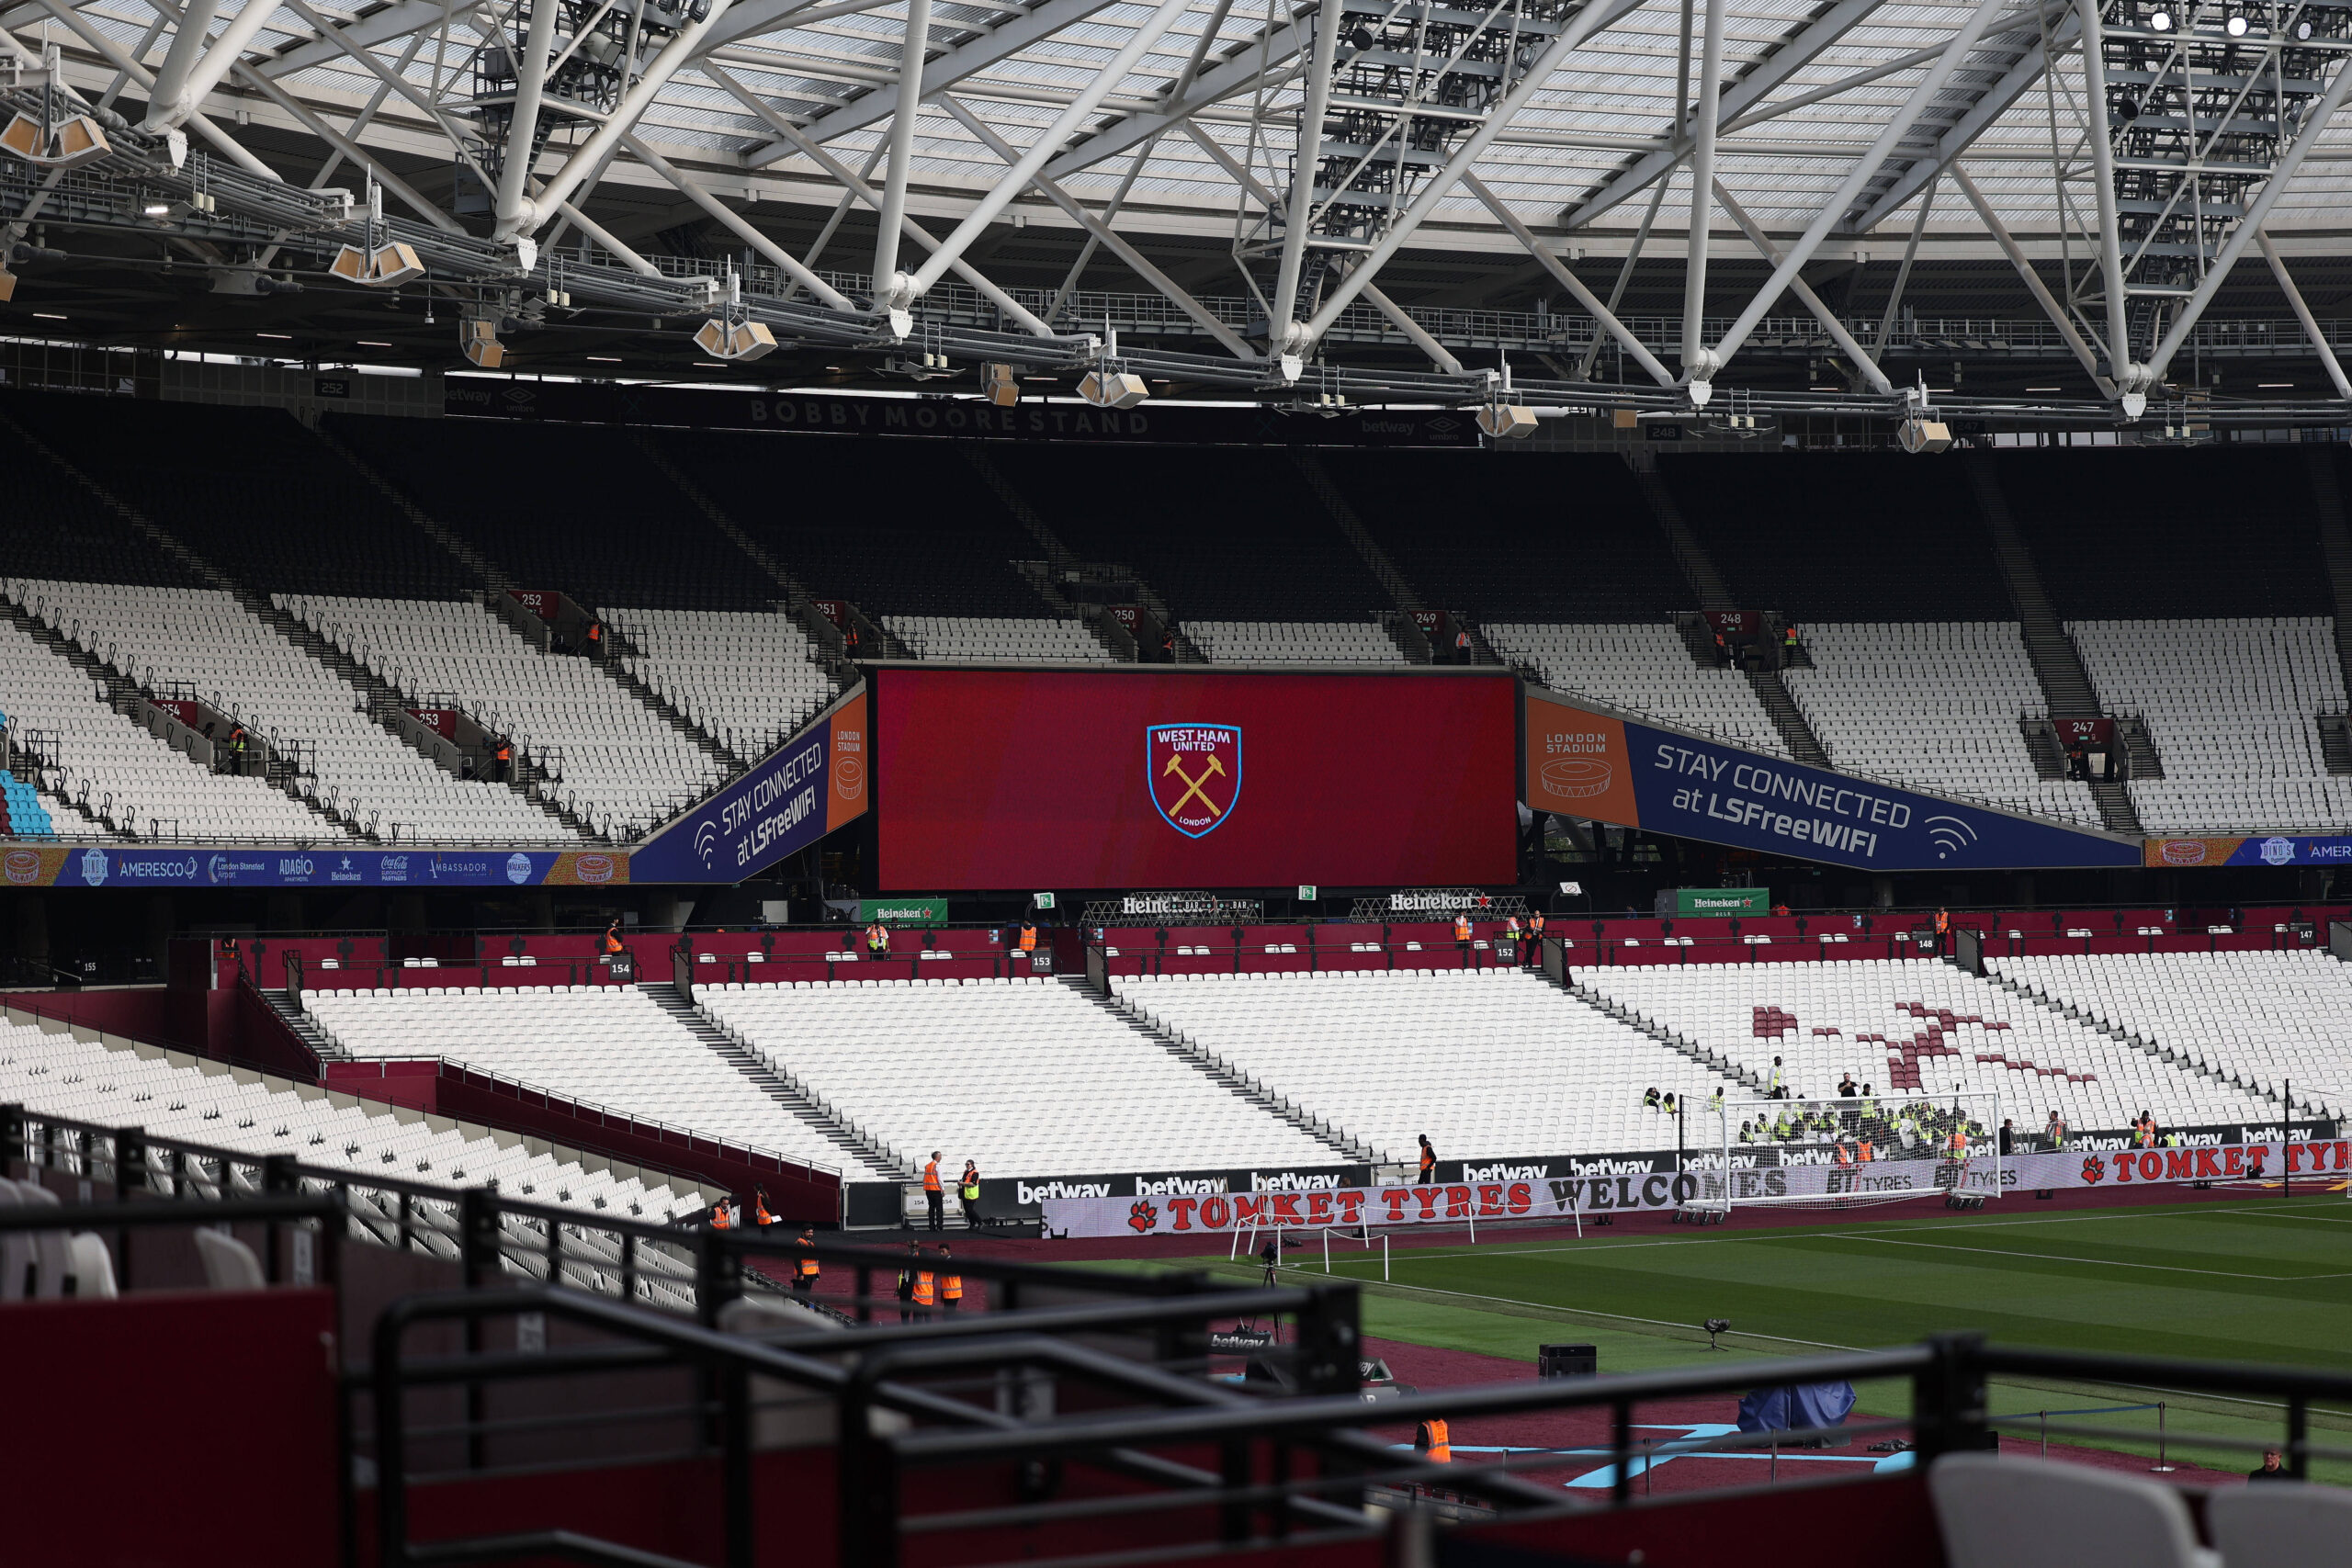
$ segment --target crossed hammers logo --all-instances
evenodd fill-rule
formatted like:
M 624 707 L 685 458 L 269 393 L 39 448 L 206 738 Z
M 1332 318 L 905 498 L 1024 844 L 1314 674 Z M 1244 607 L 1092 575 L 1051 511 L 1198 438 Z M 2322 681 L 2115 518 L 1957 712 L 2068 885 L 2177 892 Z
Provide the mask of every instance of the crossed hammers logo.
M 1173 774 L 1188 785 L 1188 790 L 1166 809 L 1171 818 L 1181 812 L 1189 801 L 1197 796 L 1213 817 L 1222 817 L 1221 809 L 1204 794 L 1204 785 L 1211 778 L 1223 776 L 1225 771 L 1217 755 L 1211 753 L 1206 759 L 1206 766 L 1197 779 L 1182 768 L 1182 753 L 1170 755 L 1162 775 Z

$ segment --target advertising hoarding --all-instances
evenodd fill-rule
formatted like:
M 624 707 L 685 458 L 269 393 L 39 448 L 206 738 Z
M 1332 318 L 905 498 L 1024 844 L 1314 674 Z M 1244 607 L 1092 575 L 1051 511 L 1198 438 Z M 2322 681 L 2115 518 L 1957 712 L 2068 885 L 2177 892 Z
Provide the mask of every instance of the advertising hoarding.
M 2145 840 L 2143 863 L 2151 867 L 2333 865 L 2352 864 L 2352 835 L 2269 835 L 2266 836 L 2165 838 Z
M 842 698 L 752 768 L 649 839 L 632 855 L 634 879 L 646 883 L 737 883 L 799 851 L 866 811 L 870 797 L 865 688 L 862 685 Z
M 1658 727 L 1532 688 L 1526 694 L 1524 799 L 1531 808 L 1774 854 L 1876 872 L 2130 865 L 2142 863 L 2142 840 L 2060 824 L 1801 764 Z
M 626 852 L 485 849 L 429 851 L 345 848 L 332 842 L 302 848 L 220 848 L 153 849 L 9 847 L 0 852 L 0 884 L 17 886 L 104 887 L 474 887 L 625 885 L 631 880 L 630 856 Z

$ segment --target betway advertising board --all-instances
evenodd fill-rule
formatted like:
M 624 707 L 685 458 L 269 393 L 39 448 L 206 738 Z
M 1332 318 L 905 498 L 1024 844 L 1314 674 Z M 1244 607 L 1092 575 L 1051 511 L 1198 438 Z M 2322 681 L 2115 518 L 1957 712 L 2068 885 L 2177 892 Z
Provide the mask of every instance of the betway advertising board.
M 1532 687 L 1525 700 L 1523 801 L 1532 809 L 1871 872 L 2112 866 L 2141 864 L 2143 841 L 1904 789 L 1729 746 Z
M 620 885 L 631 881 L 630 857 L 626 852 L 518 850 L 424 851 L 350 849 L 324 845 L 300 849 L 238 848 L 149 849 L 12 847 L 0 852 L 0 885 L 99 888 L 154 887 L 475 887 Z
M 680 817 L 631 853 L 633 877 L 639 883 L 737 883 L 801 850 L 865 812 L 871 796 L 866 690 L 861 683 L 741 776 Z
M 1209 1239 L 1253 1230 L 1310 1230 L 1324 1226 L 1384 1228 L 1541 1221 L 1565 1223 L 1621 1213 L 1669 1210 L 1696 1201 L 1792 1199 L 1861 1204 L 1959 1193 L 1991 1198 L 2036 1190 L 2213 1182 L 2266 1184 L 2302 1178 L 2320 1190 L 2341 1186 L 2352 1172 L 2352 1141 L 2312 1136 L 2297 1128 L 2291 1140 L 2199 1144 L 2173 1148 L 2044 1152 L 1955 1161 L 1939 1158 L 1840 1163 L 1830 1148 L 1735 1154 L 1727 1168 L 1720 1156 L 1670 1155 L 1460 1164 L 1432 1183 L 1342 1184 L 1198 1190 L 1194 1184 L 1136 1179 L 1127 1193 L 1069 1192 L 1075 1184 L 1056 1182 L 1039 1196 L 1044 1225 L 1050 1235 L 1072 1237 L 1198 1235 Z

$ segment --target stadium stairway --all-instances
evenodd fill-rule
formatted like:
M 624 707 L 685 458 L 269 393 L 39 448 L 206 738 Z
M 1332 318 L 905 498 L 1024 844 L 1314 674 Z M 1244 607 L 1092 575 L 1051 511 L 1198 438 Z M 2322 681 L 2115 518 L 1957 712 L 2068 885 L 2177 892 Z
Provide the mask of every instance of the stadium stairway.
M 1732 610 L 1741 608 L 1656 469 L 1634 468 L 1635 481 L 1659 527 L 1666 536 L 1672 553 L 1691 588 L 1698 593 L 1701 610 Z
M 416 721 L 408 716 L 406 699 L 398 690 L 288 610 L 272 602 L 254 601 L 240 591 L 240 600 L 289 640 L 359 690 L 367 697 L 367 711 L 387 732 L 411 745 L 455 777 L 459 775 L 417 738 Z M 505 786 L 571 832 L 589 840 L 597 838 L 590 825 L 539 787 L 541 781 L 526 758 L 522 758 L 505 779 Z
M 2336 650 L 2348 692 L 2352 690 L 2352 524 L 2348 524 L 2333 446 L 2314 445 L 2304 449 L 2314 499 L 2322 557 L 2331 589 Z
M 1702 611 L 1741 608 L 1715 564 L 1681 513 L 1662 478 L 1655 471 L 1636 470 L 1636 480 L 1691 590 L 1697 594 Z M 1826 750 L 1792 696 L 1777 668 L 1745 671 L 1745 677 L 1792 760 L 1824 769 L 1834 765 Z M 1695 661 L 1711 668 L 1714 651 L 1701 622 L 1678 616 L 1678 625 Z
M 847 685 L 850 675 L 842 632 L 813 607 L 812 595 L 799 578 L 740 524 L 647 434 L 639 430 L 634 439 L 646 460 L 695 506 L 721 536 L 741 551 L 783 592 L 779 607 L 808 636 L 823 657 L 817 661 L 838 683 Z
M 1759 1074 L 1680 1034 L 1668 1031 L 1620 1003 L 1611 1000 L 1589 986 L 1572 980 L 1560 987 L 1576 999 L 1653 1038 L 1669 1049 L 1708 1070 L 1731 1077 L 1761 1094 L 1765 1087 Z
M 2082 659 L 2052 603 L 2038 569 L 2017 527 L 1990 461 L 1964 457 L 1963 465 L 1992 540 L 1995 558 L 2020 622 L 2020 635 L 2052 718 L 2098 716 L 2105 712 Z M 2136 836 L 2143 830 L 2129 791 L 2121 782 L 2111 778 L 2088 784 L 2107 829 Z M 2135 772 L 2143 759 L 2125 736 Z M 2145 746 L 2149 761 L 2154 766 L 2153 745 Z
M 1826 750 L 1795 703 L 1778 670 L 1749 670 L 1744 675 L 1794 761 L 1826 769 L 1832 765 Z
M 349 1060 L 349 1054 L 324 1034 L 288 989 L 280 988 L 261 990 L 262 997 L 288 1030 L 300 1040 L 315 1057 L 323 1060 Z
M 1346 1159 L 1376 1163 L 1383 1157 L 1379 1150 L 1347 1131 L 1313 1115 L 1290 1100 L 1275 1095 L 1251 1076 L 1183 1035 L 1159 1026 L 1142 1015 L 1136 1004 L 1117 995 L 1102 997 L 1081 977 L 1065 976 L 1060 982 L 1117 1017 L 1132 1030 L 1188 1064 L 1261 1111 L 1283 1120 L 1326 1145 Z
M 2057 999 L 2017 981 L 1987 964 L 1979 977 L 2037 1007 L 2079 1023 L 2167 1064 L 2199 1075 L 2223 1088 L 2244 1089 L 2241 1081 L 2184 1053 L 2131 1032 L 2082 1008 Z
M 690 1032 L 695 1038 L 760 1089 L 782 1110 L 840 1149 L 846 1167 L 861 1171 L 865 1179 L 895 1181 L 907 1180 L 915 1173 L 902 1168 L 888 1151 L 854 1133 L 823 1111 L 804 1088 L 786 1075 L 779 1073 L 727 1037 L 673 982 L 641 982 L 638 988 Z
M 314 434 L 414 525 L 470 571 L 499 607 L 514 581 L 501 567 L 432 514 L 322 424 Z M 739 773 L 750 764 L 632 672 L 616 659 L 601 659 L 594 663 L 611 682 L 730 773 Z M 657 470 L 758 566 L 805 603 L 807 596 L 781 568 L 743 536 L 743 532 L 646 439 L 637 444 Z M 585 840 L 600 837 L 588 821 L 536 786 L 542 782 L 523 765 L 508 775 L 508 786 Z M 537 647 L 510 618 L 498 618 L 522 642 Z
M 1304 448 L 1293 447 L 1291 458 L 1343 535 L 1392 600 L 1396 615 L 1382 617 L 1391 637 L 1410 662 L 1432 663 L 1431 649 L 1412 616 L 1431 608 L 1384 547 L 1376 542 L 1316 455 Z M 1478 662 L 1501 662 L 1474 633 L 1473 652 Z
M 233 597 L 243 607 L 283 634 L 267 602 L 221 572 L 166 530 L 127 503 L 15 419 L 0 412 L 0 423 L 155 547 L 205 583 Z M 152 700 L 162 695 L 104 669 L 90 656 L 75 658 L 70 643 L 15 606 L 12 610 L 29 631 L 55 651 L 107 684 L 115 702 L 119 704 L 130 691 Z M 368 837 L 359 823 L 303 791 L 292 768 L 277 766 L 273 762 L 263 775 L 267 783 L 338 830 L 354 837 Z
M 1044 552 L 1049 570 L 1065 570 L 1084 564 L 996 465 L 975 446 L 967 445 L 963 454 L 969 465 Z M 1138 572 L 1130 571 L 1138 604 L 1172 632 L 1174 660 L 1179 663 L 1204 663 L 1206 659 L 1177 622 L 1168 604 Z M 1091 629 L 1117 660 L 1136 661 L 1139 657 L 1132 638 L 1097 624 Z M 1059 595 L 1026 572 L 1022 573 L 1051 605 Z M 1063 596 L 1056 613 L 1076 616 L 1076 609 Z

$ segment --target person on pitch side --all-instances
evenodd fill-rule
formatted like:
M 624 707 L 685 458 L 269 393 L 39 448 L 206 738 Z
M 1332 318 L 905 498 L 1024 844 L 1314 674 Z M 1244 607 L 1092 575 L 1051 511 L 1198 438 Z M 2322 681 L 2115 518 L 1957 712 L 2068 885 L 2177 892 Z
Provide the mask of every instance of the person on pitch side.
M 944 1231 L 944 1196 L 938 1168 L 940 1151 L 933 1151 L 923 1169 L 923 1187 L 928 1213 L 928 1228 L 934 1233 Z
M 942 1243 L 937 1252 L 941 1260 L 940 1303 L 946 1314 L 959 1313 L 964 1293 L 963 1282 L 960 1273 L 952 1271 L 956 1267 L 952 1260 L 952 1248 L 948 1243 Z
M 1419 1135 L 1419 1165 L 1417 1179 L 1417 1185 L 1430 1185 L 1434 1183 L 1434 1170 L 1437 1159 L 1433 1147 L 1428 1135 L 1424 1134 Z
M 958 1195 L 967 1226 L 976 1231 L 981 1228 L 981 1219 L 979 1210 L 980 1179 L 976 1161 L 968 1157 L 958 1182 Z
M 791 1287 L 794 1292 L 804 1295 L 813 1293 L 820 1275 L 820 1265 L 813 1251 L 815 1241 L 813 1226 L 804 1225 L 796 1243 L 797 1250 Z

